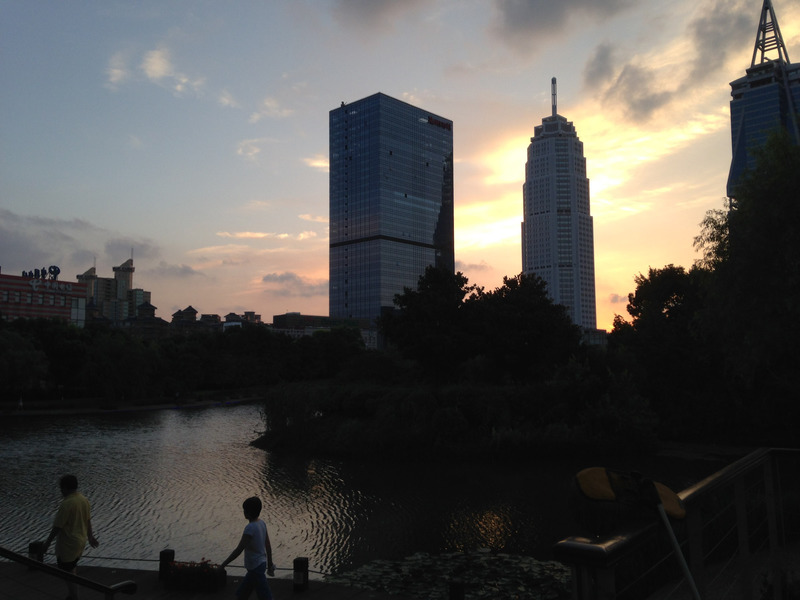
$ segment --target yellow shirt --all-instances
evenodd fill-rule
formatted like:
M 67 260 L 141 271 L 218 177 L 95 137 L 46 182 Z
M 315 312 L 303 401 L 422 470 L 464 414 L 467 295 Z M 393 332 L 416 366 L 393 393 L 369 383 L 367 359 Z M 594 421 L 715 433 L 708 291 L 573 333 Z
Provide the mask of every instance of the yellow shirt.
M 55 553 L 62 562 L 72 562 L 81 556 L 87 541 L 88 533 L 88 526 L 90 519 L 90 505 L 87 499 L 78 492 L 73 492 L 62 500 L 54 520 L 54 526 L 60 529 L 56 541 Z

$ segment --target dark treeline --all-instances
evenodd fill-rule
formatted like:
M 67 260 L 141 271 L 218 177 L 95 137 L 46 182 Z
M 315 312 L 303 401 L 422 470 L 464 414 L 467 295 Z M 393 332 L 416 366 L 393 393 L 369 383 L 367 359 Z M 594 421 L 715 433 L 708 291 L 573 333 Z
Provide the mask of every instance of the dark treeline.
M 429 268 L 416 287 L 396 296 L 397 310 L 379 320 L 386 350 L 368 352 L 356 330 L 338 329 L 295 340 L 263 326 L 145 340 L 108 328 L 79 329 L 63 323 L 42 321 L 0 322 L 0 391 L 5 402 L 48 400 L 60 404 L 89 399 L 99 408 L 244 391 L 265 395 L 265 447 L 349 455 L 398 455 L 440 453 L 465 455 L 520 456 L 527 450 L 564 452 L 569 449 L 648 450 L 660 440 L 719 442 L 749 445 L 792 445 L 800 417 L 800 406 L 794 399 L 797 389 L 800 289 L 800 248 L 795 235 L 800 229 L 800 151 L 784 137 L 776 136 L 760 156 L 757 169 L 746 177 L 733 201 L 705 216 L 695 243 L 702 257 L 691 269 L 670 265 L 636 275 L 625 318 L 617 315 L 607 347 L 585 345 L 564 309 L 548 300 L 544 281 L 535 276 L 507 277 L 495 291 L 471 285 L 465 276 Z
M 252 325 L 221 332 L 208 332 L 178 335 L 154 339 L 141 339 L 121 330 L 104 326 L 79 328 L 58 320 L 18 320 L 11 322 L 0 321 L 0 389 L 5 403 L 56 401 L 62 406 L 85 405 L 87 401 L 99 408 L 110 408 L 134 404 L 152 404 L 177 398 L 185 400 L 216 392 L 258 391 L 276 383 L 327 378 L 339 372 L 351 357 L 364 352 L 360 334 L 353 330 L 335 330 L 296 340 L 274 332 L 265 326 Z

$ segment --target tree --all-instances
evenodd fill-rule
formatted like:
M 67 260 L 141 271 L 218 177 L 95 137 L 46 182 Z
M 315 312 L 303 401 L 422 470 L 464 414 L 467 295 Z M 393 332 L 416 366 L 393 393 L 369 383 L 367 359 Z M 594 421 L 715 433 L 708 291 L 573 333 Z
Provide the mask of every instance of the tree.
M 580 340 L 580 331 L 571 321 L 565 307 L 554 304 L 547 294 L 545 281 L 538 276 L 521 274 L 514 277 L 504 277 L 502 286 L 490 292 L 474 296 L 467 303 L 471 313 L 470 322 L 476 330 L 476 338 L 480 340 L 480 353 L 487 357 L 496 376 L 515 381 L 541 380 L 551 373 L 555 365 L 565 363 L 577 350 Z
M 610 339 L 610 349 L 634 373 L 637 388 L 652 402 L 653 407 L 660 415 L 665 434 L 672 436 L 686 435 L 696 426 L 696 431 L 702 430 L 701 424 L 713 413 L 712 406 L 704 397 L 708 389 L 709 374 L 713 369 L 714 353 L 707 350 L 699 320 L 705 311 L 705 285 L 710 272 L 697 266 L 687 272 L 683 267 L 670 264 L 661 269 L 650 268 L 646 276 L 641 273 L 634 278 L 637 285 L 635 292 L 629 294 L 628 312 L 632 319 L 629 323 L 617 315 Z
M 465 324 L 464 303 L 465 298 L 480 294 L 482 289 L 469 283 L 467 277 L 460 272 L 452 273 L 445 269 L 428 266 L 419 280 L 417 291 L 406 287 L 402 293 L 395 296 L 397 311 L 383 315 L 379 320 L 379 327 L 389 343 L 394 346 L 407 358 L 414 358 L 429 377 L 440 380 L 449 376 L 453 371 L 469 354 L 470 342 Z
M 735 383 L 735 387 L 763 393 L 765 385 L 788 392 L 795 387 L 797 369 L 793 359 L 800 330 L 800 246 L 796 238 L 800 227 L 800 147 L 794 145 L 786 132 L 775 132 L 757 155 L 756 168 L 744 174 L 735 199 L 729 199 L 727 211 L 712 211 L 707 214 L 701 234 L 695 239 L 695 245 L 704 251 L 704 261 L 714 266 L 714 275 L 711 282 L 709 316 L 720 345 L 727 352 L 727 374 Z

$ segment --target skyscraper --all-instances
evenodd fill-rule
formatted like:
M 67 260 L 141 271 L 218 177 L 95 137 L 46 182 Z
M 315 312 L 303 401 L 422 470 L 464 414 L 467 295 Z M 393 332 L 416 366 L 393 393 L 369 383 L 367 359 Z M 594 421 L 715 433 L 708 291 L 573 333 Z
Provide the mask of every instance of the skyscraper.
M 386 310 L 394 307 L 393 298 L 406 287 L 415 289 L 428 264 L 454 271 L 453 192 L 453 144 L 452 121 L 378 92 L 361 100 L 341 106 L 329 112 L 330 206 L 330 279 L 329 308 L 331 317 L 357 318 L 373 320 Z
M 527 151 L 526 176 L 523 188 L 524 219 L 521 225 L 522 249 L 522 269 L 525 274 L 534 273 L 546 281 L 548 293 L 555 303 L 565 305 L 574 323 L 586 330 L 594 330 L 596 326 L 596 313 L 593 236 L 593 220 L 590 214 L 589 190 L 583 146 L 573 124 L 557 113 L 556 77 L 551 81 L 552 97 L 552 114 L 542 119 L 542 124 L 535 127 L 533 137 Z
M 727 195 L 734 198 L 736 194 L 736 185 L 745 170 L 755 166 L 754 149 L 763 145 L 771 132 L 781 127 L 786 130 L 795 144 L 800 144 L 800 132 L 798 128 L 798 112 L 800 108 L 800 64 L 791 64 L 780 30 L 771 0 L 764 0 L 750 67 L 746 71 L 746 75 L 730 83 L 732 98 L 730 104 L 732 148 L 732 158 L 727 185 Z M 774 55 L 770 59 L 768 53 Z

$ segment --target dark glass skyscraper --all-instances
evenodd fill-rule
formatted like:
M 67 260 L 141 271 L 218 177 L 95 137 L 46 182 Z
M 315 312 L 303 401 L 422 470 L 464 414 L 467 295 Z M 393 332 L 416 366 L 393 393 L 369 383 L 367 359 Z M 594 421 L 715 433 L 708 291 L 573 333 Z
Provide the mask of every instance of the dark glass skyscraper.
M 330 205 L 330 316 L 374 320 L 385 310 L 394 308 L 393 297 L 407 287 L 415 289 L 428 264 L 454 271 L 453 178 L 453 144 L 452 121 L 383 94 L 379 93 L 332 110 L 329 115 Z
M 755 167 L 754 149 L 763 145 L 771 132 L 779 128 L 784 128 L 796 144 L 800 144 L 800 133 L 798 129 L 798 112 L 800 108 L 800 64 L 791 64 L 772 5 L 771 0 L 764 0 L 750 68 L 746 69 L 746 75 L 730 83 L 732 99 L 730 103 L 732 148 L 732 160 L 727 185 L 727 196 L 736 197 L 736 185 L 745 170 Z M 773 58 L 768 58 L 767 53 L 773 54 Z

